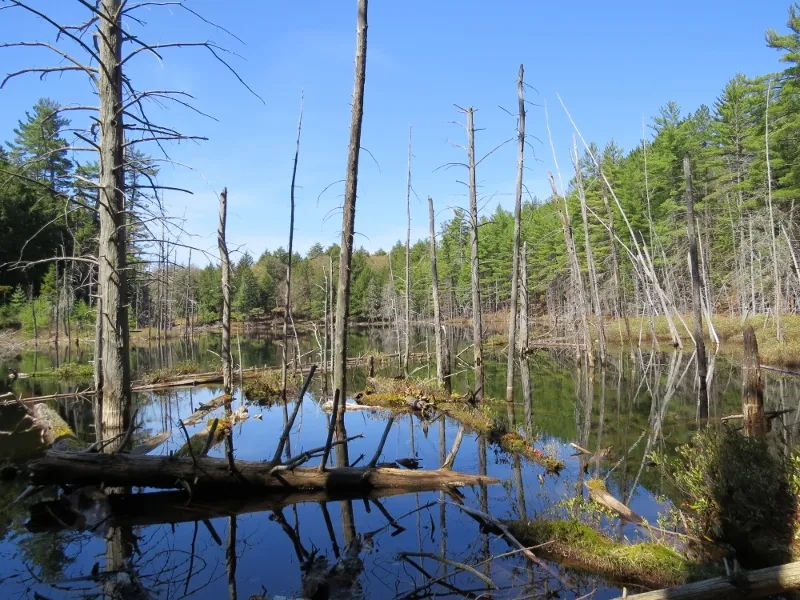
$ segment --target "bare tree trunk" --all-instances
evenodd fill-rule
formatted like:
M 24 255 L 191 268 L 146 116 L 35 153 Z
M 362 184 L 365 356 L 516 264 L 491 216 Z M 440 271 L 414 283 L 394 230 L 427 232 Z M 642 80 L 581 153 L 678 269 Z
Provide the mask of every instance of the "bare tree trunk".
M 54 341 L 55 349 L 56 367 L 59 367 L 59 333 L 60 311 L 60 294 L 58 268 L 58 260 L 55 263 L 55 298 L 54 307 L 55 329 L 55 334 Z
M 328 307 L 329 305 L 328 322 L 329 331 L 328 340 L 329 347 L 328 354 L 331 365 L 329 373 L 332 385 L 333 381 L 333 372 L 335 371 L 334 358 L 334 342 L 335 338 L 334 307 L 334 265 L 332 255 L 329 255 L 329 262 L 330 280 L 328 290 Z
M 290 192 L 290 224 L 288 248 L 288 253 L 285 285 L 286 283 L 284 306 L 281 375 L 281 394 L 284 401 L 286 401 L 287 369 L 288 328 L 290 319 L 291 301 L 291 278 L 293 251 L 293 239 L 295 215 L 295 187 L 302 126 L 303 110 L 303 96 L 301 92 L 301 103 L 296 142 L 296 150 L 294 158 Z M 298 353 L 295 363 L 299 361 L 300 357 Z
M 230 394 L 232 387 L 231 322 L 231 288 L 230 284 L 231 270 L 226 240 L 227 196 L 227 189 L 223 188 L 219 198 L 219 212 L 218 245 L 220 258 L 222 296 L 222 345 L 221 352 L 223 375 L 223 386 L 226 394 Z
M 404 352 L 403 363 L 405 376 L 408 377 L 409 373 L 410 335 L 410 287 L 411 283 L 410 276 L 410 246 L 411 224 L 410 202 L 411 186 L 411 169 L 412 147 L 412 127 L 410 124 L 409 129 L 408 160 L 406 208 L 407 210 L 407 235 L 405 251 L 405 323 Z
M 323 386 L 325 391 L 327 392 L 328 384 L 328 344 L 329 338 L 328 331 L 328 321 L 329 317 L 328 304 L 329 291 L 331 283 L 329 274 L 324 274 L 324 284 L 325 282 L 324 293 L 323 342 L 322 356 L 323 368 Z M 322 272 L 325 273 L 324 267 Z
M 434 318 L 437 370 L 437 378 L 447 394 L 451 392 L 450 356 L 449 349 L 444 334 L 439 295 L 438 274 L 435 234 L 434 207 L 432 199 L 429 195 L 428 200 L 430 228 L 430 255 L 432 274 L 432 294 Z
M 528 349 L 529 327 L 529 322 L 528 313 L 529 309 L 527 261 L 527 241 L 524 241 L 520 258 L 519 275 L 520 279 L 519 292 L 518 317 L 518 334 L 516 338 L 517 348 L 520 358 L 524 361 L 524 357 Z
M 687 155 L 683 160 L 684 172 L 689 244 L 689 258 L 691 275 L 695 345 L 697 357 L 697 370 L 699 381 L 699 394 L 698 403 L 699 409 L 698 418 L 703 419 L 708 417 L 707 373 L 707 360 L 704 339 L 702 316 L 701 285 L 698 258 L 697 238 L 695 224 L 693 189 L 692 187 L 691 158 Z
M 768 429 L 768 423 L 764 413 L 763 392 L 763 383 L 760 370 L 760 361 L 757 340 L 752 326 L 748 325 L 743 331 L 744 355 L 742 366 L 743 379 L 742 410 L 744 421 L 744 433 L 749 436 L 764 436 Z
M 600 358 L 601 365 L 605 363 L 606 357 L 606 339 L 596 271 L 589 233 L 587 210 L 587 204 L 578 153 L 577 140 L 573 137 L 574 147 L 574 163 L 578 195 L 581 208 L 581 212 L 584 234 L 584 241 L 591 298 L 598 327 Z
M 472 301 L 473 323 L 473 347 L 475 378 L 475 400 L 482 400 L 484 395 L 484 384 L 482 338 L 482 314 L 480 280 L 478 246 L 478 220 L 476 170 L 474 135 L 474 109 L 470 107 L 465 110 L 467 117 L 468 151 L 470 214 L 471 262 Z
M 774 212 L 772 198 L 772 178 L 769 148 L 769 110 L 772 82 L 770 81 L 767 88 L 766 106 L 765 115 L 765 151 L 767 174 L 767 196 L 770 232 L 773 266 L 774 288 L 774 305 L 776 329 L 777 341 L 783 342 L 782 320 L 781 313 L 781 287 L 775 228 Z
M 187 340 L 191 340 L 191 295 L 192 291 L 191 280 L 192 276 L 191 269 L 191 247 L 189 251 L 187 269 L 186 295 L 185 308 L 185 325 L 184 334 Z
M 507 371 L 506 386 L 506 402 L 513 402 L 515 353 L 517 349 L 516 338 L 519 265 L 521 214 L 524 163 L 525 127 L 524 75 L 524 67 L 521 63 L 517 82 L 518 104 L 518 151 L 517 174 L 514 216 L 514 223 L 512 257 L 512 271 L 511 292 L 509 314 Z
M 98 406 L 101 416 L 101 429 L 99 439 L 107 439 L 125 431 L 129 426 L 131 396 L 126 252 L 127 248 L 124 209 L 124 143 L 121 52 L 122 43 L 121 14 L 121 0 L 102 0 L 98 41 L 102 66 L 99 70 L 98 92 L 100 103 L 99 111 L 100 133 L 100 189 L 98 206 L 100 226 L 98 250 L 99 324 L 101 329 L 100 366 L 102 376 L 98 388 Z M 116 444 L 109 444 L 104 450 L 111 451 L 116 450 Z
M 347 342 L 351 277 L 350 268 L 352 255 L 358 176 L 358 164 L 363 116 L 367 55 L 368 0 L 357 0 L 357 34 L 355 60 L 354 85 L 344 202 L 336 310 L 336 326 L 334 346 L 334 390 L 339 390 L 343 404 L 346 400 Z M 348 453 L 346 444 L 337 450 L 337 462 L 340 466 L 348 464 Z M 338 439 L 345 439 L 344 415 L 346 411 L 342 410 L 337 417 Z
M 552 173 L 548 173 L 553 195 L 553 201 L 555 202 L 562 226 L 562 230 L 570 262 L 572 277 L 576 288 L 578 308 L 580 315 L 583 334 L 583 347 L 586 354 L 589 368 L 594 368 L 594 357 L 588 319 L 588 308 L 580 265 L 578 261 L 571 225 L 568 219 L 568 208 L 565 197 L 563 209 L 561 205 L 562 199 L 557 190 Z
M 614 280 L 616 309 L 617 317 L 624 319 L 626 338 L 629 344 L 632 344 L 632 338 L 626 305 L 625 292 L 622 285 L 617 244 L 617 238 L 614 223 L 614 215 L 609 202 L 606 187 L 601 185 L 603 200 L 608 219 L 608 224 L 610 236 L 612 267 Z

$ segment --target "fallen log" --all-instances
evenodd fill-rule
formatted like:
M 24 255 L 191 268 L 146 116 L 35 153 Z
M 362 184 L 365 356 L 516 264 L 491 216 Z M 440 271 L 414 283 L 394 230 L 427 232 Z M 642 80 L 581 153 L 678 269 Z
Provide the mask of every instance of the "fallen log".
M 344 408 L 347 412 L 358 411 L 383 411 L 388 410 L 386 407 L 351 403 L 345 403 Z M 332 413 L 333 409 L 333 401 L 328 400 L 321 405 L 321 410 L 327 413 Z
M 259 489 L 263 491 L 303 491 L 324 490 L 334 493 L 355 490 L 366 493 L 373 490 L 396 489 L 415 491 L 498 483 L 498 478 L 460 473 L 447 470 L 404 470 L 385 468 L 338 467 L 321 471 L 316 467 L 287 470 L 273 470 L 278 465 L 272 462 L 235 461 L 233 473 L 227 460 L 206 457 L 190 458 L 171 456 L 140 456 L 120 454 L 89 454 L 51 450 L 42 458 L 29 464 L 31 483 L 38 485 L 52 484 L 103 485 L 110 487 L 148 487 L 164 489 L 183 488 L 182 482 L 189 482 L 192 489 L 198 492 L 224 488 Z
M 623 596 L 630 600 L 712 600 L 725 598 L 754 599 L 800 590 L 800 562 L 794 562 L 783 565 L 752 571 L 735 573 L 733 577 L 719 577 L 673 587 L 633 595 Z
M 235 425 L 248 419 L 249 415 L 248 411 L 246 407 L 240 407 L 229 416 L 222 419 L 214 419 L 213 422 L 208 423 L 205 428 L 191 436 L 191 438 L 179 449 L 175 453 L 176 456 L 200 456 L 212 448 L 223 442 L 230 429 Z
M 623 519 L 631 523 L 640 524 L 644 522 L 643 518 L 633 511 L 607 491 L 605 484 L 602 480 L 594 479 L 583 482 L 589 492 L 590 498 L 618 515 Z
M 41 435 L 43 443 L 52 448 L 62 450 L 77 450 L 82 448 L 86 445 L 78 439 L 72 429 L 58 413 L 46 403 L 42 403 L 33 406 L 29 412 L 35 426 L 41 430 Z
M 224 394 L 214 398 L 208 402 L 200 405 L 196 411 L 190 416 L 183 420 L 183 424 L 187 426 L 197 424 L 206 416 L 224 404 L 232 400 L 232 395 Z
M 158 447 L 171 437 L 172 433 L 171 431 L 165 431 L 151 437 L 141 444 L 130 451 L 130 454 L 135 455 L 145 455 Z

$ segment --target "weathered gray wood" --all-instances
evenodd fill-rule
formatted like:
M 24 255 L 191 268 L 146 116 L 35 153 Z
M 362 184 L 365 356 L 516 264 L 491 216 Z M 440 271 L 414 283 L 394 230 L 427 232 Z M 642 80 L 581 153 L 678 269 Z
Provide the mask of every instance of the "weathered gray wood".
M 405 470 L 386 468 L 367 468 L 339 467 L 320 471 L 315 467 L 271 472 L 275 464 L 271 462 L 235 461 L 236 472 L 232 473 L 227 459 L 197 457 L 196 468 L 192 458 L 171 456 L 137 456 L 121 454 L 78 453 L 50 450 L 45 457 L 30 463 L 31 483 L 38 485 L 54 484 L 97 485 L 102 484 L 113 487 L 149 487 L 165 489 L 179 488 L 181 479 L 199 491 L 229 488 L 257 488 L 263 491 L 336 490 L 373 490 L 389 488 L 400 488 L 410 491 L 443 487 L 498 483 L 496 478 L 447 471 Z
M 411 224 L 410 199 L 411 191 L 411 170 L 412 148 L 412 127 L 410 124 L 409 129 L 408 158 L 407 185 L 406 211 L 407 213 L 407 235 L 405 251 L 405 320 L 404 343 L 404 351 L 403 364 L 405 376 L 409 376 L 410 331 L 410 287 L 411 283 L 410 274 L 410 246 Z
M 517 82 L 518 104 L 518 151 L 517 174 L 515 201 L 512 261 L 512 274 L 508 334 L 507 377 L 506 382 L 506 402 L 513 402 L 515 354 L 517 350 L 516 339 L 519 265 L 522 193 L 523 185 L 525 134 L 525 119 L 526 115 L 524 95 L 524 67 L 521 63 Z
M 694 330 L 693 334 L 696 351 L 697 373 L 699 379 L 698 418 L 703 419 L 708 417 L 707 370 L 708 370 L 702 318 L 701 289 L 700 273 L 699 268 L 697 238 L 695 227 L 694 202 L 694 195 L 692 185 L 691 160 L 687 154 L 683 161 L 687 210 L 690 273 L 691 277 Z
M 231 331 L 231 270 L 226 238 L 227 202 L 227 189 L 223 188 L 219 198 L 219 212 L 218 245 L 220 257 L 222 296 L 223 303 L 222 318 L 222 346 L 221 351 L 223 378 L 223 385 L 226 393 L 230 394 L 232 387 L 232 360 L 230 335 Z
M 674 587 L 638 594 L 626 596 L 630 600 L 714 600 L 718 598 L 755 599 L 800 589 L 800 562 L 794 562 L 783 565 L 747 572 L 741 572 L 737 578 L 719 577 Z
M 98 42 L 101 66 L 98 70 L 100 168 L 98 198 L 99 231 L 98 246 L 98 298 L 97 339 L 100 343 L 95 349 L 95 356 L 99 358 L 95 381 L 97 392 L 96 401 L 99 425 L 98 439 L 108 439 L 123 433 L 129 426 L 131 397 L 127 284 L 127 247 L 124 191 L 125 187 L 122 73 L 121 53 L 123 32 L 121 26 L 121 0 L 103 0 L 99 10 L 103 16 L 98 21 Z M 114 450 L 112 444 L 107 447 L 110 452 Z
M 84 443 L 80 442 L 72 429 L 67 423 L 58 413 L 58 412 L 45 403 L 41 403 L 33 406 L 30 413 L 36 427 L 40 428 L 42 440 L 46 446 L 62 450 L 75 450 L 83 447 Z
M 138 446 L 133 448 L 130 452 L 131 455 L 145 455 L 162 445 L 167 440 L 171 437 L 172 433 L 171 431 L 165 431 L 149 438 L 144 442 Z
M 470 210 L 471 273 L 472 295 L 473 347 L 475 378 L 475 400 L 482 400 L 484 393 L 484 382 L 482 333 L 482 314 L 480 280 L 479 261 L 478 217 L 475 150 L 474 133 L 474 111 L 472 107 L 468 107 L 465 112 L 467 117 L 469 186 Z
M 428 196 L 430 239 L 429 244 L 432 275 L 432 294 L 434 318 L 436 353 L 437 379 L 444 389 L 446 394 L 451 393 L 450 352 L 446 341 L 440 303 L 438 280 L 438 271 L 435 232 L 434 208 L 432 197 Z
M 744 417 L 744 431 L 747 435 L 756 436 L 763 436 L 768 430 L 769 425 L 764 413 L 763 384 L 761 373 L 757 339 L 752 326 L 748 325 L 743 332 L 744 354 L 742 365 L 743 382 L 742 389 L 742 413 Z
M 346 380 L 347 376 L 347 342 L 350 301 L 351 267 L 358 180 L 358 172 L 364 104 L 364 93 L 366 76 L 368 13 L 368 0 L 357 0 L 357 28 L 355 62 L 354 85 L 345 187 L 339 263 L 339 277 L 335 310 L 335 333 L 333 358 L 334 370 L 334 379 L 333 388 L 338 389 L 343 400 L 347 398 Z M 337 464 L 344 465 L 348 464 L 347 444 L 337 450 Z M 337 428 L 343 438 L 345 429 L 344 420 L 345 410 L 338 414 Z

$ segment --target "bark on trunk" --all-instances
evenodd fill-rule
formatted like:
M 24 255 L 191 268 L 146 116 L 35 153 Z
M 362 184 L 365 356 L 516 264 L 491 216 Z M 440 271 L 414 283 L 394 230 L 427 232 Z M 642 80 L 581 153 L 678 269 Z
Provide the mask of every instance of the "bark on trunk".
M 470 216 L 471 262 L 472 306 L 473 332 L 473 347 L 475 378 L 475 399 L 479 401 L 483 399 L 484 393 L 483 352 L 482 345 L 482 314 L 479 263 L 478 240 L 478 218 L 476 172 L 475 148 L 474 139 L 474 109 L 470 106 L 466 110 L 467 120 Z
M 460 487 L 469 485 L 498 483 L 497 478 L 454 472 L 447 470 L 405 470 L 389 468 L 370 468 L 338 467 L 321 471 L 316 467 L 307 467 L 271 472 L 275 465 L 271 462 L 249 461 L 235 461 L 235 473 L 231 472 L 229 460 L 204 457 L 194 460 L 172 456 L 137 456 L 122 454 L 75 453 L 51 450 L 43 458 L 31 463 L 31 482 L 36 485 L 53 484 L 97 485 L 101 483 L 114 487 L 150 487 L 164 489 L 181 488 L 180 480 L 187 482 L 196 492 L 220 490 L 220 487 L 284 492 L 325 490 L 334 493 L 361 490 L 403 489 L 407 491 L 430 490 L 450 486 Z
M 515 353 L 517 349 L 516 338 L 519 267 L 519 261 L 522 193 L 523 183 L 525 134 L 524 69 L 521 63 L 517 82 L 518 104 L 518 153 L 515 203 L 512 260 L 512 271 L 511 292 L 509 313 L 506 397 L 507 402 L 513 402 Z
M 98 250 L 98 322 L 100 344 L 95 356 L 100 359 L 97 406 L 101 428 L 98 434 L 101 440 L 123 433 L 129 426 L 131 394 L 126 259 L 126 235 L 124 211 L 124 195 L 125 189 L 121 49 L 122 45 L 121 12 L 121 0 L 103 0 L 100 9 L 102 16 L 98 21 L 99 34 L 98 39 L 101 63 L 98 86 L 100 135 L 100 183 L 98 207 L 100 228 Z M 114 443 L 105 448 L 114 451 Z
M 221 351 L 223 378 L 223 386 L 226 394 L 230 394 L 232 387 L 232 365 L 231 342 L 230 336 L 231 332 L 231 314 L 230 263 L 226 240 L 227 200 L 227 189 L 223 188 L 219 198 L 219 212 L 218 245 L 220 258 L 222 296 L 222 346 Z
M 355 60 L 354 85 L 345 189 L 339 268 L 339 278 L 337 290 L 334 353 L 334 390 L 339 390 L 341 399 L 346 400 L 347 342 L 351 276 L 350 269 L 352 254 L 357 191 L 360 145 L 364 105 L 364 94 L 366 74 L 367 52 L 368 0 L 357 0 L 357 32 Z M 348 464 L 347 446 L 337 449 L 337 463 L 343 466 Z M 340 440 L 347 436 L 344 431 L 344 410 L 338 416 L 337 428 Z
M 696 351 L 698 382 L 698 419 L 708 418 L 707 369 L 707 362 L 702 317 L 701 285 L 699 268 L 697 239 L 695 227 L 694 202 L 691 168 L 691 161 L 689 156 L 685 156 L 683 162 L 684 170 L 689 246 L 689 257 L 691 277 L 694 327 L 694 339 Z
M 744 431 L 747 436 L 764 436 L 768 429 L 768 422 L 764 413 L 763 390 L 763 383 L 761 375 L 757 340 L 752 326 L 748 325 L 743 331 L 744 355 L 742 366 L 743 378 L 742 411 L 744 419 Z
M 450 354 L 443 328 L 443 323 L 440 304 L 438 280 L 438 271 L 435 232 L 434 207 L 432 199 L 429 195 L 428 200 L 430 231 L 430 240 L 429 244 L 432 275 L 432 294 L 434 317 L 437 373 L 437 379 L 448 395 L 451 391 Z
M 516 339 L 517 345 L 517 349 L 522 361 L 528 349 L 529 327 L 528 310 L 529 312 L 528 286 L 527 279 L 528 275 L 527 270 L 527 242 L 524 242 L 520 259 L 520 274 L 518 318 L 519 326 L 519 330 Z

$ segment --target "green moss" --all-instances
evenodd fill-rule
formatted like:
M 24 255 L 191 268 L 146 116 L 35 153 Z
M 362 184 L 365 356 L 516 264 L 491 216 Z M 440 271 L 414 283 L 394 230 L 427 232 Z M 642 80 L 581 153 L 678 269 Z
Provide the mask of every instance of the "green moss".
M 199 363 L 191 361 L 184 361 L 171 366 L 158 369 L 148 372 L 141 379 L 147 384 L 151 384 L 162 383 L 181 376 L 192 375 L 202 371 L 202 367 Z
M 31 374 L 32 377 L 43 378 L 74 379 L 88 379 L 93 377 L 93 365 L 90 363 L 77 363 L 72 362 L 64 364 L 57 368 L 47 369 L 49 370 L 35 372 Z
M 259 372 L 257 376 L 245 380 L 243 386 L 244 395 L 248 400 L 262 404 L 271 404 L 281 398 L 281 372 L 277 370 L 267 370 Z M 293 395 L 297 393 L 298 389 L 297 385 L 298 379 L 290 373 L 287 376 L 287 395 Z
M 513 535 L 526 546 L 531 546 L 548 543 L 537 550 L 537 554 L 570 567 L 599 574 L 616 581 L 636 583 L 653 588 L 668 587 L 717 575 L 713 567 L 691 561 L 672 549 L 659 544 L 645 542 L 633 544 L 618 543 L 583 523 L 575 521 L 542 520 L 538 521 L 512 521 L 506 522 Z

